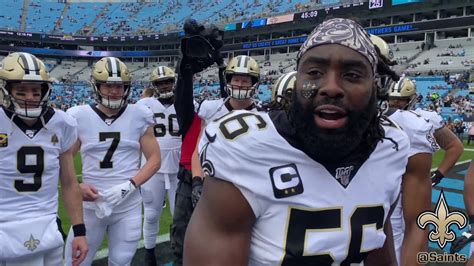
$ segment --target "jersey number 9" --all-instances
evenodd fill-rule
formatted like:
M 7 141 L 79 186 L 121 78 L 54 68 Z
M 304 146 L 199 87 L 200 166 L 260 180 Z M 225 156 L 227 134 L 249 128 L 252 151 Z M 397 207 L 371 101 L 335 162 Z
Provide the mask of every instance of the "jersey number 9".
M 36 192 L 41 188 L 42 184 L 42 176 L 44 169 L 44 151 L 41 147 L 37 146 L 24 146 L 19 149 L 17 153 L 17 170 L 22 174 L 33 174 L 33 183 L 25 183 L 24 180 L 15 180 L 14 185 L 15 189 L 19 192 Z

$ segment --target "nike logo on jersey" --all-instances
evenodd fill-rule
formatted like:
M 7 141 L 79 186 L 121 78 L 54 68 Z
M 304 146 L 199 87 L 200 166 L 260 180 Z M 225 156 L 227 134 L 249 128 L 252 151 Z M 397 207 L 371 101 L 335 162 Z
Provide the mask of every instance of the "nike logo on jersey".
M 205 134 L 210 143 L 213 143 L 215 140 L 217 135 L 215 133 L 214 136 L 210 136 L 208 132 L 205 130 Z
M 269 170 L 270 177 L 272 184 L 274 195 L 276 199 L 284 198 L 300 194 L 304 192 L 303 184 L 295 164 L 289 164 L 285 165 L 274 167 Z

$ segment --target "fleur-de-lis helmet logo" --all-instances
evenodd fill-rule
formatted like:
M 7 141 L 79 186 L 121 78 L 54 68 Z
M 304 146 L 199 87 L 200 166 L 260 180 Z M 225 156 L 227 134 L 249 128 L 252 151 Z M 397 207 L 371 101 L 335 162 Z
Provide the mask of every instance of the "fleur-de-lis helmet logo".
M 437 242 L 438 246 L 443 249 L 447 243 L 455 240 L 456 235 L 450 228 L 451 225 L 455 224 L 461 229 L 465 227 L 467 223 L 467 219 L 463 213 L 456 211 L 450 212 L 447 204 L 445 199 L 443 191 L 441 191 L 437 204 L 435 212 L 428 211 L 421 213 L 418 217 L 417 221 L 418 225 L 421 229 L 425 229 L 428 224 L 432 224 L 435 228 L 429 234 L 429 240 L 433 242 Z

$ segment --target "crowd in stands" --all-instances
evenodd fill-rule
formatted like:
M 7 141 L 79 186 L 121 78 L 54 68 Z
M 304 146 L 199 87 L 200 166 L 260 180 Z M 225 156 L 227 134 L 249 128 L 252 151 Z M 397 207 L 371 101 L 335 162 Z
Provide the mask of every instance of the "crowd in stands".
M 90 34 L 97 35 L 106 34 L 129 35 L 139 35 L 175 31 L 182 28 L 185 18 L 198 14 L 205 14 L 205 16 L 197 18 L 202 22 L 222 25 L 272 16 L 326 8 L 343 5 L 361 3 L 366 0 L 331 0 L 327 1 L 317 0 L 245 0 L 238 2 L 227 0 L 210 0 L 200 1 L 180 0 L 166 1 L 162 0 L 152 1 L 102 1 L 98 2 L 90 1 L 61 1 L 54 3 L 50 1 L 32 0 L 28 1 L 28 8 L 25 19 L 24 0 L 11 0 L 7 7 L 10 10 L 16 10 L 16 14 L 0 16 L 6 23 L 0 26 L 10 30 L 25 31 L 21 26 L 23 19 L 26 23 L 26 31 L 31 32 L 62 34 Z

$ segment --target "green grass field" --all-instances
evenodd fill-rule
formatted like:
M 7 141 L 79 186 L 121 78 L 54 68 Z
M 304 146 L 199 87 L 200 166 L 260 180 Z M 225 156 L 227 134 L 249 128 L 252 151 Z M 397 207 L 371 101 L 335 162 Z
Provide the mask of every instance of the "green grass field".
M 169 233 L 170 226 L 172 222 L 172 217 L 169 209 L 169 205 L 168 203 L 166 209 L 163 211 L 160 222 L 160 230 L 159 235 Z M 69 231 L 70 225 L 70 221 L 62 201 L 62 199 L 60 196 L 59 204 L 59 208 L 58 212 L 61 219 L 63 228 L 66 233 Z M 81 178 L 82 171 L 81 164 L 81 159 L 78 154 L 75 158 L 75 164 L 76 172 L 80 181 Z M 433 167 L 436 167 L 441 161 L 444 155 L 444 151 L 439 151 L 433 155 Z M 459 162 L 472 159 L 474 158 L 474 151 L 464 151 L 463 155 L 460 157 Z M 474 145 L 468 145 L 464 144 L 465 148 L 472 149 L 474 150 Z M 107 240 L 104 240 L 102 247 L 107 247 Z

